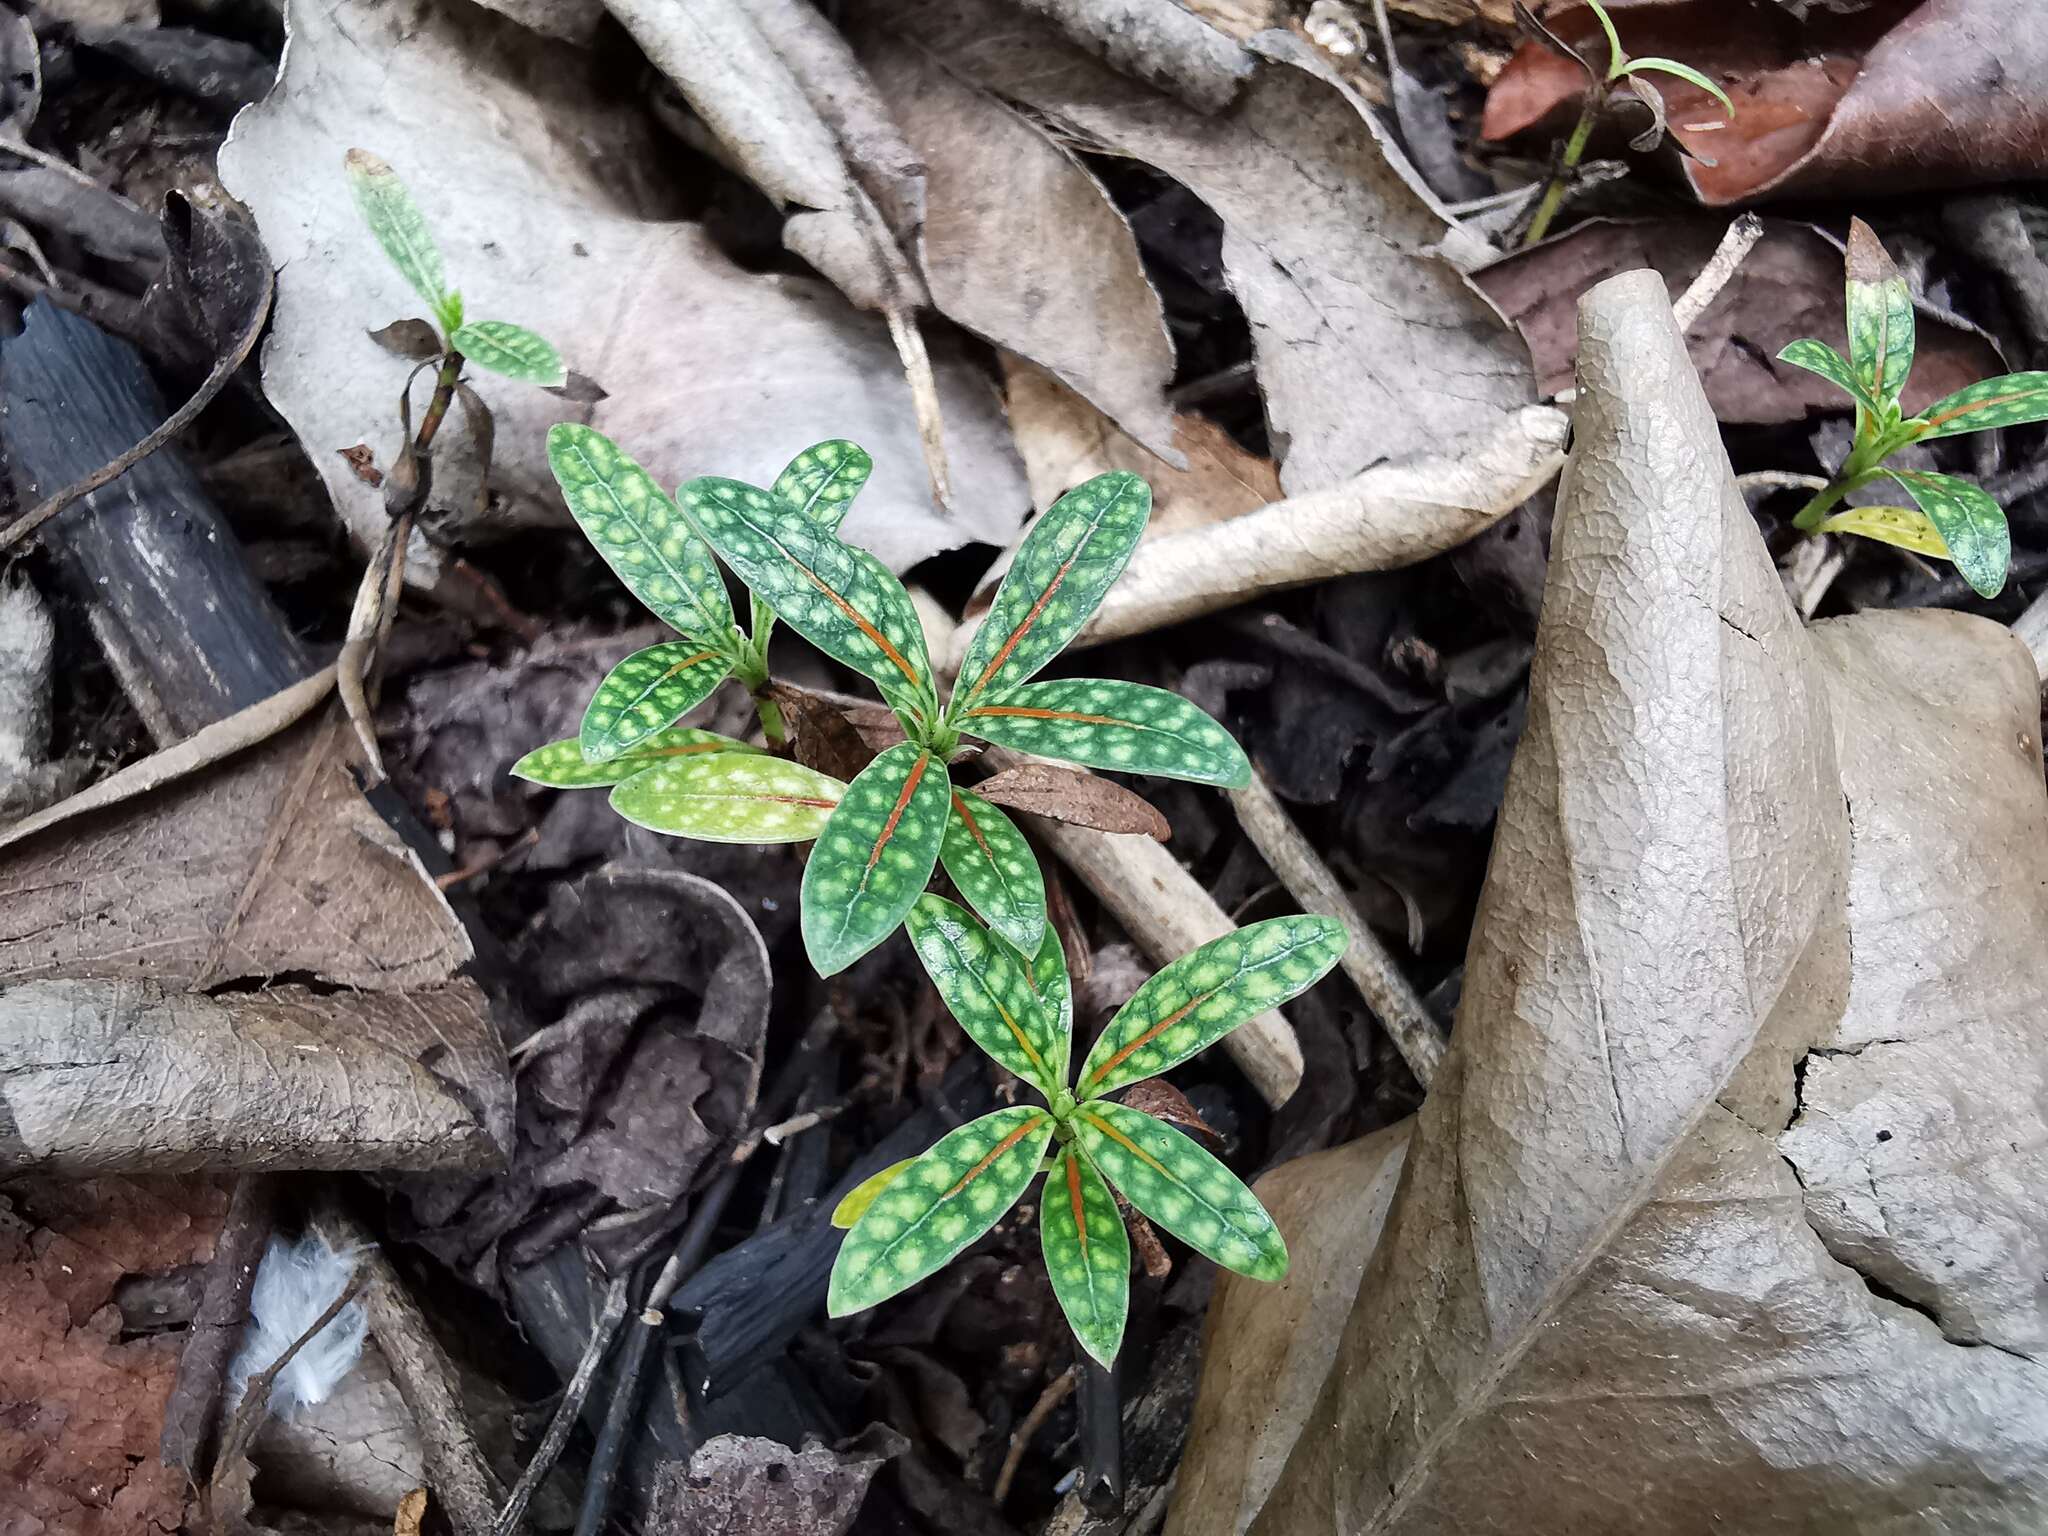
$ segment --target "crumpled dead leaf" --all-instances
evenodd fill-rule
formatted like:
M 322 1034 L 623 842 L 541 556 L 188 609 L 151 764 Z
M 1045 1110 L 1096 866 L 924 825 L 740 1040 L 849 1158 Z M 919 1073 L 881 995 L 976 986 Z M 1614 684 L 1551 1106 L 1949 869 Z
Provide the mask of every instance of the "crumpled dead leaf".
M 933 349 L 954 482 L 973 491 L 950 519 L 932 509 L 912 402 L 885 326 L 815 281 L 741 272 L 693 225 L 670 220 L 654 189 L 634 183 L 622 168 L 661 158 L 643 115 L 596 56 L 545 44 L 502 18 L 409 0 L 292 0 L 286 65 L 269 99 L 242 114 L 221 154 L 221 181 L 255 213 L 281 281 L 265 358 L 265 391 L 294 427 L 357 541 L 372 547 L 387 524 L 379 494 L 356 479 L 335 449 L 395 441 L 396 398 L 406 370 L 369 341 L 364 329 L 417 313 L 418 303 L 363 228 L 340 170 L 345 149 L 366 146 L 391 158 L 421 204 L 473 312 L 507 317 L 544 334 L 609 396 L 581 410 L 519 385 L 487 385 L 497 425 L 490 526 L 461 531 L 567 519 L 543 457 L 546 426 L 577 414 L 627 445 L 665 484 L 708 471 L 766 484 L 797 449 L 831 435 L 855 438 L 873 454 L 876 471 L 845 532 L 897 569 L 970 540 L 1006 544 L 1028 507 L 1024 483 L 991 389 L 965 359 Z M 447 434 L 435 453 L 435 505 L 468 509 L 478 500 L 475 451 Z M 417 540 L 410 555 L 414 576 L 430 577 L 439 559 Z
M 1162 843 L 1169 840 L 1172 828 L 1163 813 L 1135 792 L 1095 774 L 1050 763 L 1028 762 L 1006 769 L 975 785 L 975 791 L 992 803 L 1043 818 L 1111 834 L 1142 834 Z
M 1763 237 L 1687 335 L 1689 351 L 1718 420 L 1732 424 L 1764 424 L 1801 419 L 1811 412 L 1848 410 L 1846 396 L 1815 375 L 1773 362 L 1787 343 L 1810 335 L 1846 350 L 1841 251 L 1807 223 L 1770 219 Z M 1474 272 L 1473 279 L 1519 325 L 1532 350 L 1540 389 L 1553 395 L 1571 384 L 1579 297 L 1597 282 L 1622 271 L 1651 267 L 1661 273 L 1676 296 L 1704 266 L 1726 226 L 1720 217 L 1704 217 L 1650 222 L 1586 221 L 1565 234 Z M 1981 335 L 1923 314 L 1918 322 L 1914 367 L 1905 388 L 1904 408 L 1910 413 L 2006 367 L 1994 346 Z
M 1383 1229 L 1318 1393 L 1278 1401 L 1241 1382 L 1238 1425 L 1310 1424 L 1251 1529 L 1259 1536 L 1447 1530 L 1644 1532 L 2029 1529 L 2048 1509 L 2048 1372 L 2037 1362 L 2048 1298 L 2039 1249 L 2048 1159 L 2041 1018 L 2048 1012 L 2048 807 L 2039 772 L 2037 676 L 2026 652 L 2000 627 L 1949 612 L 1870 614 L 1802 630 L 1743 505 L 1657 275 L 1637 272 L 1599 285 L 1583 301 L 1575 446 L 1560 497 L 1530 701 L 1468 955 L 1459 1026 L 1421 1112 Z M 1245 1515 L 1180 1498 L 1170 1527 L 1179 1536 L 1241 1529 Z
M 1045 26 L 991 0 L 892 0 L 860 9 L 866 21 L 898 30 L 956 74 L 1025 104 L 1089 145 L 1140 160 L 1180 180 L 1224 221 L 1223 260 L 1251 328 L 1274 448 L 1289 495 L 1332 487 L 1383 461 L 1406 459 L 1462 436 L 1499 430 L 1504 417 L 1534 397 L 1525 347 L 1486 302 L 1436 251 L 1448 224 L 1394 168 L 1380 131 L 1339 89 L 1320 78 L 1312 50 L 1286 32 L 1261 36 L 1267 55 L 1228 112 L 1208 118 L 1113 72 Z
M 1652 0 L 1647 4 L 1614 4 L 1624 43 L 1636 56 L 1662 54 L 1696 66 L 1725 87 L 1738 110 L 1729 122 L 1708 93 L 1684 80 L 1659 75 L 1675 139 L 1702 160 L 1687 160 L 1683 171 L 1700 202 L 1716 207 L 1775 196 L 1885 194 L 2033 177 L 2048 155 L 2048 41 L 2028 0 L 1884 0 L 1846 15 L 1835 5 L 1768 13 L 1754 8 L 1735 23 L 1717 0 Z M 1490 90 L 1481 133 L 1495 141 L 1556 120 L 1585 85 L 1579 67 L 1530 43 L 1524 45 Z M 1546 18 L 1569 42 L 1589 42 L 1600 35 L 1591 11 L 1581 6 Z
M 725 1433 L 707 1440 L 685 1465 L 671 1462 L 663 1471 L 646 1528 L 656 1536 L 842 1536 L 858 1513 L 869 1483 L 885 1457 L 860 1454 L 841 1456 L 818 1444 L 797 1452 L 771 1439 Z
M 500 1042 L 480 988 L 459 973 L 472 956 L 466 933 L 413 854 L 358 793 L 345 762 L 346 727 L 316 717 L 226 764 L 80 822 L 51 827 L 11 852 L 0 891 L 8 919 L 0 938 L 0 1166 L 127 1167 L 475 1167 L 510 1143 L 512 1092 Z M 288 975 L 294 985 L 241 988 Z

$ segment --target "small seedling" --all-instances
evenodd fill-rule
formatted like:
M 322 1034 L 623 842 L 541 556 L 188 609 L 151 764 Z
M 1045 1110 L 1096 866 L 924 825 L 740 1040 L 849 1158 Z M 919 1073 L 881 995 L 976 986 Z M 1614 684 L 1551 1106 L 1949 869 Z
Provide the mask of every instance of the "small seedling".
M 1656 148 L 1667 135 L 1666 111 L 1662 95 L 1645 76 L 1658 72 L 1681 79 L 1710 93 L 1733 120 L 1735 107 L 1721 87 L 1692 66 L 1662 57 L 1633 58 L 1624 51 L 1613 22 L 1600 0 L 1584 0 L 1601 25 L 1609 52 L 1603 68 L 1552 31 L 1520 0 L 1515 0 L 1514 12 L 1523 32 L 1542 46 L 1582 66 L 1590 81 L 1583 106 L 1522 242 L 1534 245 L 1547 235 L 1602 112 L 1619 89 L 1624 89 L 1652 116 L 1649 125 L 1631 141 L 1631 148 L 1643 153 Z M 1684 153 L 1691 153 L 1676 137 L 1671 141 Z
M 1948 474 L 1888 467 L 1884 461 L 1907 444 L 2048 419 L 2048 372 L 2013 373 L 1971 384 L 1906 419 L 1899 404 L 1914 356 L 1915 322 L 1911 289 L 1871 228 L 1854 219 L 1846 249 L 1846 305 L 1849 360 L 1818 339 L 1797 339 L 1778 358 L 1822 377 L 1849 395 L 1856 408 L 1851 452 L 1831 480 L 1795 515 L 1794 526 L 1807 533 L 1835 532 L 1872 538 L 1931 557 L 1950 560 L 1978 594 L 1991 598 L 2003 589 L 2010 560 L 2010 538 L 2004 511 L 1990 494 L 1969 480 Z M 1916 506 L 1856 506 L 1834 512 L 1844 497 L 1886 475 L 1903 487 Z
M 429 306 L 433 322 L 402 322 L 377 333 L 381 343 L 424 361 L 437 359 L 449 380 L 459 377 L 464 360 L 507 378 L 546 387 L 561 387 L 568 377 L 556 347 L 529 329 L 503 320 L 466 321 L 462 295 L 447 285 L 442 257 L 423 214 L 391 166 L 377 156 L 355 148 L 345 155 L 345 167 L 357 205 L 382 249 L 413 290 Z
M 1048 1175 L 1040 1200 L 1041 1244 L 1054 1292 L 1084 1350 L 1107 1365 L 1118 1351 L 1128 1311 L 1130 1247 L 1115 1191 L 1145 1217 L 1228 1269 L 1268 1282 L 1286 1274 L 1288 1257 L 1282 1236 L 1252 1191 L 1189 1137 L 1153 1116 L 1108 1097 L 1192 1058 L 1249 1019 L 1305 991 L 1337 962 L 1350 940 L 1342 923 L 1321 916 L 1294 916 L 1256 923 L 1195 949 L 1152 976 L 1114 1016 L 1068 1088 L 1072 1006 L 1069 978 L 1056 933 L 1049 930 L 1029 967 L 964 909 L 927 893 L 912 906 L 906 926 L 920 959 L 951 1012 L 978 1046 L 1045 1100 L 1000 1110 L 952 1131 L 921 1156 L 880 1171 L 849 1194 L 833 1214 L 834 1225 L 850 1229 L 832 1269 L 827 1306 L 835 1318 L 869 1308 L 932 1275 L 988 1230 L 1021 1198 L 1035 1174 Z
M 1032 526 L 967 651 L 957 684 L 942 704 L 923 631 L 908 593 L 881 562 L 837 534 L 849 502 L 869 476 L 870 458 L 851 442 L 823 442 L 799 454 L 768 489 L 710 476 L 687 481 L 673 500 L 608 438 L 586 427 L 562 425 L 550 431 L 549 458 L 573 515 L 629 589 L 684 637 L 630 656 L 598 687 L 576 744 L 556 743 L 524 759 L 513 772 L 544 784 L 607 783 L 620 814 L 657 832 L 730 841 L 816 840 L 802 880 L 802 932 L 811 962 L 823 976 L 843 970 L 894 932 L 940 865 L 988 925 L 1025 957 L 1038 953 L 1046 930 L 1044 881 L 1025 837 L 994 804 L 951 782 L 950 766 L 968 736 L 1086 765 L 1236 788 L 1249 782 L 1250 766 L 1238 744 L 1207 714 L 1168 690 L 1109 680 L 1030 681 L 1074 638 L 1126 565 L 1150 514 L 1150 488 L 1133 473 L 1102 474 L 1064 495 Z M 846 785 L 794 765 L 737 767 L 695 740 L 674 751 L 647 745 L 730 674 L 752 690 L 771 746 L 784 734 L 767 686 L 766 643 L 778 616 L 823 652 L 875 681 L 906 734 Z M 752 633 L 737 630 L 714 552 L 752 591 Z

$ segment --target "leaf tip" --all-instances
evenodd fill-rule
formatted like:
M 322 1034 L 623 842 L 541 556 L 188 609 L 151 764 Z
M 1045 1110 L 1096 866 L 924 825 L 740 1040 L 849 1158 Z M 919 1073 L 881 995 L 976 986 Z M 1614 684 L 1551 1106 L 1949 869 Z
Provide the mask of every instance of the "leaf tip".
M 1849 281 L 1868 284 L 1881 284 L 1899 277 L 1897 266 L 1872 228 L 1859 217 L 1852 217 L 1846 245 L 1845 270 Z

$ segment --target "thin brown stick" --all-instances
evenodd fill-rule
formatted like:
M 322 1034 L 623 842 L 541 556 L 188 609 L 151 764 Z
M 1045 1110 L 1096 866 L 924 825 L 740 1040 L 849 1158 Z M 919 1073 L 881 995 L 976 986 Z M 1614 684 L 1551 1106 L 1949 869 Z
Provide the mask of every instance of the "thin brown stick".
M 1762 221 L 1754 212 L 1747 212 L 1732 222 L 1706 264 L 1672 306 L 1674 318 L 1681 332 L 1689 331 L 1726 286 L 1764 232 Z
M 514 1536 L 524 1523 L 527 1506 L 564 1449 L 587 1396 L 630 1302 L 631 1271 L 614 1276 L 606 1288 L 603 1305 L 591 1336 L 543 1438 L 498 1515 L 491 1536 Z
M 1005 1457 L 992 1489 L 991 1499 L 998 1507 L 1006 1500 L 1029 1443 L 1053 1412 L 1075 1389 L 1078 1377 L 1076 1368 L 1070 1367 L 1044 1389 L 1010 1439 Z
M 253 308 L 249 324 L 188 401 L 136 445 L 85 478 L 50 497 L 0 532 L 0 554 L 15 548 L 65 509 L 116 479 L 185 430 L 206 408 L 248 357 L 264 327 L 274 292 L 274 276 L 265 270 L 261 295 Z

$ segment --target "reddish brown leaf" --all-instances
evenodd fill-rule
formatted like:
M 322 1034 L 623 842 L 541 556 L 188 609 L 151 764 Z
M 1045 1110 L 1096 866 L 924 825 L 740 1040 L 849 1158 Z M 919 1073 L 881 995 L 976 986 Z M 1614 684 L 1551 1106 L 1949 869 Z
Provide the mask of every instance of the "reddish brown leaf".
M 820 693 L 778 681 L 770 685 L 771 695 L 782 712 L 789 731 L 791 754 L 800 764 L 848 783 L 878 754 L 865 742 L 862 731 L 849 719 L 847 711 Z
M 1130 1086 L 1120 1097 L 1124 1105 L 1177 1125 L 1220 1140 L 1220 1135 L 1202 1119 L 1186 1096 L 1174 1085 L 1162 1078 L 1147 1078 Z
M 1055 820 L 1111 833 L 1148 835 L 1164 843 L 1172 833 L 1165 816 L 1138 794 L 1086 771 L 1047 764 L 1030 763 L 1006 770 L 975 786 L 976 792 L 992 803 Z

